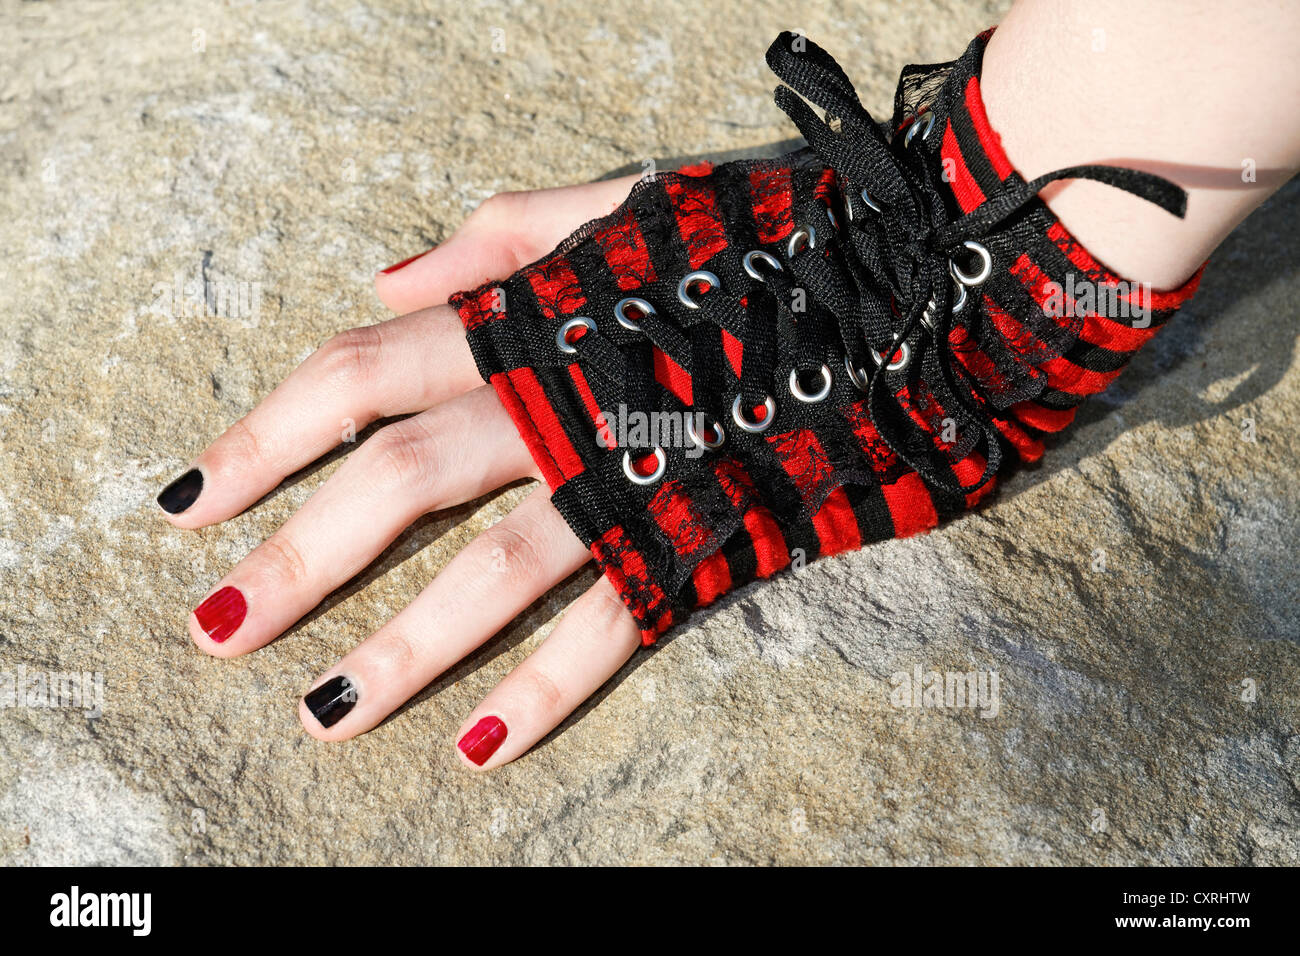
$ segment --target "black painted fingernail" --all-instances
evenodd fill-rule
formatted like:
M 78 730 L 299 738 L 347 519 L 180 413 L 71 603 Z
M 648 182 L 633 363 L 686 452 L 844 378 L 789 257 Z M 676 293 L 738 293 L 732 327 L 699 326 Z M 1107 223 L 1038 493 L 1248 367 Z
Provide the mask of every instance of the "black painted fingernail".
M 327 728 L 334 725 L 350 712 L 357 700 L 357 691 L 355 685 L 346 676 L 337 676 L 305 695 L 304 699 L 308 707 L 321 725 Z
M 203 474 L 197 469 L 191 469 L 166 486 L 156 499 L 158 503 L 167 513 L 176 514 L 186 511 L 195 501 L 203 489 Z

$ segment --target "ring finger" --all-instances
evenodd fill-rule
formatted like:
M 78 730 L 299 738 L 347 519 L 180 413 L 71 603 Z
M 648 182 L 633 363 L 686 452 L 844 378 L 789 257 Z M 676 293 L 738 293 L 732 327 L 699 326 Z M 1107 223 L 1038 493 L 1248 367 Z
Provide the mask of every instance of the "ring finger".
M 371 729 L 437 677 L 498 632 L 529 605 L 592 558 L 550 501 L 548 488 L 536 489 L 510 513 L 470 542 L 411 604 L 319 678 L 299 707 L 303 727 L 314 736 L 328 740 L 346 739 Z

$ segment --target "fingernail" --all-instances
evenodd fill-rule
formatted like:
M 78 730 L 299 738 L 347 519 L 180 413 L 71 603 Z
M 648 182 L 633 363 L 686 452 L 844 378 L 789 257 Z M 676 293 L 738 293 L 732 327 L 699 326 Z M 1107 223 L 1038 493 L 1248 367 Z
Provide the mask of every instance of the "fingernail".
M 247 608 L 246 601 L 241 591 L 236 588 L 228 586 L 217 591 L 200 604 L 194 612 L 201 627 L 213 641 L 220 643 L 225 641 L 238 629 L 245 617 Z
M 382 270 L 382 274 L 391 274 L 403 268 L 426 254 L 428 250 L 426 250 Z
M 176 514 L 186 511 L 195 501 L 203 488 L 203 475 L 198 469 L 190 469 L 165 487 L 157 497 L 158 504 L 168 513 Z
M 336 676 L 319 687 L 306 694 L 304 699 L 308 707 L 321 725 L 327 728 L 337 723 L 350 712 L 357 702 L 357 690 L 352 681 L 344 676 Z
M 468 759 L 478 766 L 482 766 L 500 746 L 507 736 L 507 728 L 503 721 L 494 716 L 483 717 L 459 742 L 458 746 Z

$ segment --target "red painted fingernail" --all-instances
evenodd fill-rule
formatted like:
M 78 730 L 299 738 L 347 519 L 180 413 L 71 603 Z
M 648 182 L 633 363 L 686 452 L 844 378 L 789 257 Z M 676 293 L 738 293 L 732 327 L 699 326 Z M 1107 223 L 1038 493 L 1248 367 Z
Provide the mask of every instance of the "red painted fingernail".
M 426 254 L 427 250 L 411 257 L 382 270 L 382 274 L 391 274 L 403 268 Z
M 482 766 L 492 755 L 506 738 L 507 728 L 503 721 L 494 716 L 483 717 L 459 742 L 458 746 L 468 759 L 478 766 Z
M 246 615 L 247 605 L 243 594 L 236 588 L 227 586 L 219 590 L 207 598 L 194 612 L 201 627 L 213 641 L 220 643 L 225 641 L 238 629 Z

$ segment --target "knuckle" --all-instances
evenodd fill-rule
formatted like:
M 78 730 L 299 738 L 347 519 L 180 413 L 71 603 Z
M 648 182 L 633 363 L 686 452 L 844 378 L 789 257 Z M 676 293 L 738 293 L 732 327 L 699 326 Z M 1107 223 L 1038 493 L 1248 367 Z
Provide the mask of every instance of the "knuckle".
M 516 191 L 511 191 L 494 194 L 483 201 L 470 215 L 471 220 L 491 225 L 497 225 L 510 222 L 511 218 L 518 210 L 521 198 L 526 194 Z
M 619 633 L 621 628 L 633 622 L 631 614 L 619 594 L 602 579 L 601 583 L 588 591 L 583 604 L 581 617 L 590 632 L 600 638 Z
M 383 663 L 388 672 L 394 675 L 410 674 L 417 663 L 418 654 L 414 641 L 406 631 L 396 628 L 390 628 L 384 636 L 381 647 Z
M 378 325 L 347 329 L 331 337 L 317 352 L 317 360 L 323 374 L 328 380 L 345 384 L 355 384 L 369 380 L 378 366 L 382 343 Z
M 409 420 L 383 428 L 368 442 L 371 471 L 379 482 L 386 487 L 415 488 L 428 487 L 436 470 L 436 451 L 430 438 L 415 426 L 410 425 Z
M 556 680 L 544 670 L 538 667 L 533 667 L 524 672 L 523 677 L 527 684 L 527 691 L 538 711 L 544 714 L 553 714 L 564 708 L 565 696 Z
M 483 531 L 485 550 L 484 558 L 489 572 L 485 577 L 491 582 L 502 578 L 508 584 L 530 578 L 536 570 L 542 567 L 542 557 L 537 544 L 527 529 L 498 524 Z
M 304 586 L 309 580 L 308 567 L 298 547 L 283 533 L 273 535 L 263 543 L 264 556 L 275 577 L 290 589 Z
M 241 418 L 230 427 L 227 433 L 227 438 L 233 444 L 232 455 L 235 461 L 246 462 L 263 462 L 267 460 L 264 456 L 260 440 L 256 433 L 249 425 L 246 418 Z

